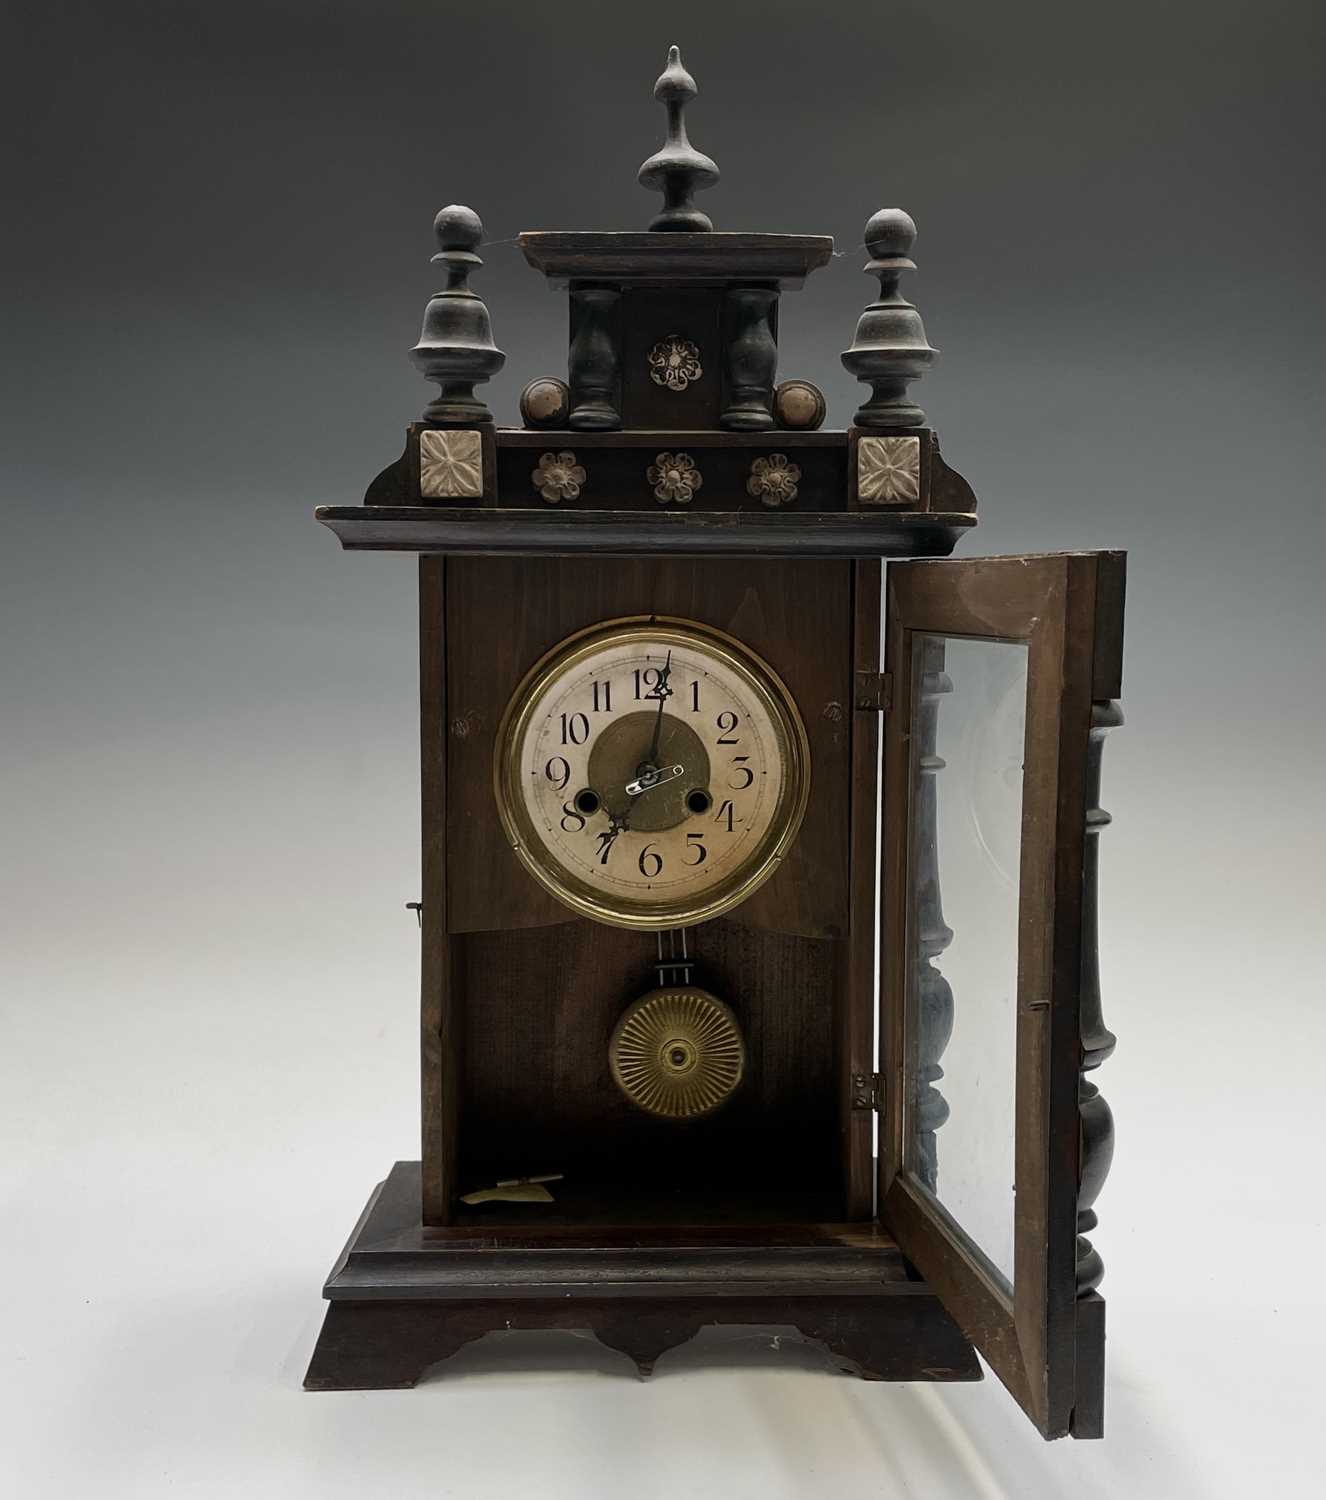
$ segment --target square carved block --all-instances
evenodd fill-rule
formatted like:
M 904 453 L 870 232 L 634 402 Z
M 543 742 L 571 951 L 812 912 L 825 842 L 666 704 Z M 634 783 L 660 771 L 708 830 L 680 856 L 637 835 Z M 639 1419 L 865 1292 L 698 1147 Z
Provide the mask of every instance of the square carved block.
M 423 498 L 443 499 L 460 498 L 480 498 L 483 494 L 483 464 L 481 434 L 473 430 L 446 430 L 430 429 L 419 432 L 420 493 Z
M 918 436 L 863 436 L 857 442 L 857 490 L 859 503 L 863 506 L 888 506 L 914 504 L 919 501 L 921 492 L 921 444 Z

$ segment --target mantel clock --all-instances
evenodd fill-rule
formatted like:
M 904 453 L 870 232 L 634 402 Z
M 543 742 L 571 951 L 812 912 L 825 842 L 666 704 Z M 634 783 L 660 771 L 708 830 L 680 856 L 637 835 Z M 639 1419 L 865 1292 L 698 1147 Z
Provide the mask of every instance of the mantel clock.
M 687 139 L 683 111 L 697 90 L 674 47 L 654 92 L 667 109 L 667 141 L 639 172 L 664 202 L 645 232 L 532 231 L 518 237 L 525 259 L 568 297 L 566 377 L 529 373 L 517 427 L 498 427 L 476 388 L 505 364 L 474 288 L 483 228 L 469 208 L 445 207 L 434 222 L 445 286 L 430 299 L 413 359 L 439 391 L 359 505 L 317 511 L 347 549 L 415 553 L 419 560 L 422 768 L 422 1151 L 379 1184 L 324 1289 L 330 1307 L 305 1383 L 312 1389 L 403 1387 L 468 1341 L 501 1328 L 586 1328 L 648 1372 L 657 1357 L 710 1323 L 789 1325 L 866 1379 L 975 1380 L 980 1352 L 1043 1435 L 1099 1436 L 1103 1415 L 1102 1263 L 1089 1238 L 1111 1148 L 1111 1116 L 1090 1075 L 1114 1046 L 1101 1015 L 1095 948 L 1101 742 L 1118 718 L 1124 567 L 1118 552 L 948 559 L 977 514 L 972 488 L 947 462 L 910 389 L 935 358 L 917 309 L 901 295 L 916 227 L 901 209 L 875 212 L 863 235 L 880 292 L 862 313 L 842 362 L 869 389 L 846 431 L 824 428 L 825 399 L 809 380 L 777 378 L 780 298 L 832 258 L 828 236 L 716 232 L 693 198 L 720 174 Z

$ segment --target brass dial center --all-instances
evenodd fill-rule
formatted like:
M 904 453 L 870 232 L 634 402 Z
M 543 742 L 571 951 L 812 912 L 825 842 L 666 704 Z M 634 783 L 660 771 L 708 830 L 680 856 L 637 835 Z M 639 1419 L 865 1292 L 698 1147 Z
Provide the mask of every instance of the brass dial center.
M 696 1059 L 693 1047 L 687 1041 L 675 1038 L 668 1041 L 662 1050 L 666 1065 L 676 1073 L 684 1073 L 694 1067 Z
M 628 817 L 631 829 L 643 832 L 660 831 L 676 827 L 694 815 L 687 799 L 696 792 L 707 792 L 710 776 L 709 756 L 699 736 L 679 717 L 668 712 L 666 704 L 660 722 L 657 708 L 626 714 L 610 723 L 595 739 L 588 761 L 588 782 L 606 809 L 616 818 Z M 659 768 L 684 765 L 684 773 L 634 795 L 627 794 L 626 785 Z M 659 736 L 655 758 L 649 758 L 657 721 Z

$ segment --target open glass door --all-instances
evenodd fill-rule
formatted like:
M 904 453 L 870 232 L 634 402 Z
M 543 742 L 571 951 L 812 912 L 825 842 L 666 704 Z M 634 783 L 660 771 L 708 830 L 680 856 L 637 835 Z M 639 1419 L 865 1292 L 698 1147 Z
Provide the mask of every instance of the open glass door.
M 1101 1017 L 1096 951 L 1095 884 L 1100 753 L 1105 730 L 1118 722 L 1124 582 L 1123 553 L 1092 553 L 893 563 L 888 566 L 885 651 L 893 701 L 886 722 L 882 864 L 880 1218 L 1044 1436 L 1100 1436 L 1103 1417 L 1104 1304 L 1095 1290 L 1103 1269 L 1084 1232 L 1096 1224 L 1092 1204 L 1108 1167 L 1112 1135 L 1108 1109 L 1087 1076 L 1113 1049 Z

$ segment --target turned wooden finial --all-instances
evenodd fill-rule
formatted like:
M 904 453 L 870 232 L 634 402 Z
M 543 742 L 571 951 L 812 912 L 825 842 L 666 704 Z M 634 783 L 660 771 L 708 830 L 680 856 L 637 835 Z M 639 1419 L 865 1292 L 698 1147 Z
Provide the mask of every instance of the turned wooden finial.
M 430 260 L 446 267 L 447 286 L 433 295 L 426 308 L 420 339 L 410 356 L 426 378 L 439 384 L 439 394 L 422 413 L 426 421 L 453 424 L 492 422 L 492 415 L 483 400 L 474 394 L 474 385 L 491 377 L 504 365 L 505 355 L 493 343 L 489 313 L 482 299 L 467 285 L 470 274 L 484 263 L 476 252 L 484 234 L 480 217 L 466 206 L 451 205 L 440 210 L 433 223 L 439 250 Z
M 691 146 L 686 134 L 684 116 L 685 105 L 699 93 L 695 80 L 683 66 L 678 46 L 669 49 L 666 68 L 655 83 L 654 96 L 666 106 L 668 116 L 667 139 L 662 148 L 643 163 L 637 177 L 643 186 L 663 192 L 664 206 L 648 226 L 651 231 L 674 232 L 709 232 L 713 227 L 711 219 L 693 205 L 693 193 L 716 184 L 721 174 L 714 161 Z
M 901 273 L 917 269 L 910 255 L 916 236 L 916 224 L 902 209 L 884 209 L 874 214 L 865 227 L 864 237 L 871 259 L 863 269 L 879 278 L 880 294 L 860 316 L 852 347 L 841 355 L 844 366 L 858 379 L 872 386 L 872 397 L 855 413 L 855 424 L 872 429 L 907 429 L 925 425 L 925 412 L 908 397 L 908 387 L 938 356 L 928 342 L 920 314 L 897 290 Z

